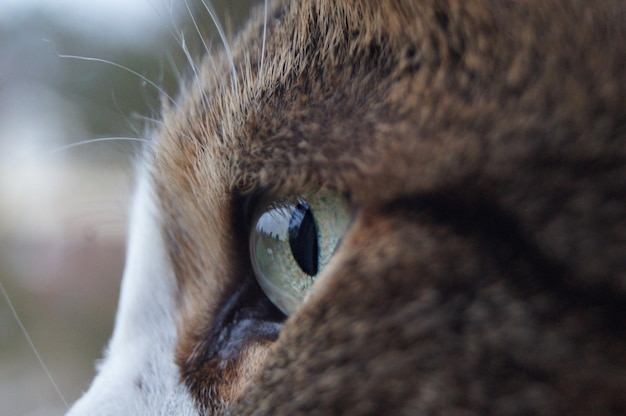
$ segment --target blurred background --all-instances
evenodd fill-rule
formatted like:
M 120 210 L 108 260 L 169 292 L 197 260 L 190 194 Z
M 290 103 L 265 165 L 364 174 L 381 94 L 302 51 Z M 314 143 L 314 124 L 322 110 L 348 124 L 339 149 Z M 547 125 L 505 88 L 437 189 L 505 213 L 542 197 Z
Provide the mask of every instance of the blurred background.
M 134 158 L 141 146 L 139 141 L 93 139 L 150 137 L 150 119 L 158 118 L 160 93 L 146 78 L 175 97 L 178 79 L 191 71 L 185 54 L 178 42 L 182 32 L 190 55 L 197 60 L 204 50 L 190 16 L 197 20 L 202 34 L 216 45 L 221 44 L 204 5 L 177 0 L 0 0 L 0 282 L 10 301 L 0 292 L 0 416 L 61 415 L 67 410 L 32 349 L 13 312 L 13 307 L 66 401 L 71 404 L 87 389 L 94 374 L 94 362 L 99 358 L 112 329 L 124 259 L 127 211 L 133 187 Z M 227 32 L 233 33 L 241 26 L 255 1 L 212 1 L 213 6 Z

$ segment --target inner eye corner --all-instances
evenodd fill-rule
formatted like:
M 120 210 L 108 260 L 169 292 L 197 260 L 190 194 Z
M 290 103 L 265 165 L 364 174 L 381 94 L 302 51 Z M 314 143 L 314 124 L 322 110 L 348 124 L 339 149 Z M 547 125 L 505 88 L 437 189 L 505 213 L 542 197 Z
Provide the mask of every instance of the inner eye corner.
M 259 203 L 264 197 L 266 195 L 266 191 L 262 189 L 252 189 L 254 190 L 238 191 L 234 193 L 233 203 L 235 218 L 235 228 L 238 233 L 246 234 L 247 239 L 247 232 L 251 229 L 254 213 Z

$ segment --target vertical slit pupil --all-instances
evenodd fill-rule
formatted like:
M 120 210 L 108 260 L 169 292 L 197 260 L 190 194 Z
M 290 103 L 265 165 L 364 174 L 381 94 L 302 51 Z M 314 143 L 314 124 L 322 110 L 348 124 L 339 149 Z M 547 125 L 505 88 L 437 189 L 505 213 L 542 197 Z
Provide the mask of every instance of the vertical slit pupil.
M 306 274 L 312 277 L 318 274 L 319 260 L 318 233 L 313 214 L 306 202 L 299 202 L 296 206 L 292 214 L 289 225 L 289 241 L 293 256 L 297 263 Z

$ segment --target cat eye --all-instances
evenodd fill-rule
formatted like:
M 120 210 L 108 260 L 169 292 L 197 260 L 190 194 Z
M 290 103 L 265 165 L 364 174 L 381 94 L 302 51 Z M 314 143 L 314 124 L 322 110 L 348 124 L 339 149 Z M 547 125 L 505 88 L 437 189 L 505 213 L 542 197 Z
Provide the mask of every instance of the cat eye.
M 306 193 L 295 197 L 269 198 L 262 200 L 257 206 L 252 219 L 252 227 L 249 241 L 252 266 L 258 283 L 269 299 L 286 315 L 293 313 L 301 303 L 319 274 L 329 261 L 348 225 L 350 214 L 346 198 L 341 194 L 328 190 L 312 193 Z

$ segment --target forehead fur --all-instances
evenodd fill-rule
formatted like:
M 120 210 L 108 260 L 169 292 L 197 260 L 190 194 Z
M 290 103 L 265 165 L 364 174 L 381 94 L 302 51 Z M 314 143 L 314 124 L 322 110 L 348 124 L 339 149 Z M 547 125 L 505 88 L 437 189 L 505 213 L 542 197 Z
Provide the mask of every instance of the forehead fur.
M 182 235 L 176 238 L 177 245 L 198 243 L 207 235 L 205 247 L 214 245 L 215 234 L 228 240 L 227 224 L 233 195 L 247 190 L 272 188 L 301 191 L 308 187 L 328 186 L 350 194 L 357 204 L 378 203 L 444 190 L 464 196 L 480 195 L 521 216 L 544 239 L 559 226 L 545 211 L 558 212 L 556 208 L 586 210 L 580 221 L 592 221 L 594 195 L 615 191 L 622 185 L 607 178 L 602 189 L 588 189 L 587 207 L 574 207 L 566 185 L 556 172 L 566 169 L 582 178 L 590 173 L 618 178 L 614 161 L 623 160 L 626 150 L 622 138 L 625 103 L 622 86 L 626 84 L 624 45 L 624 3 L 616 1 L 561 2 L 551 1 L 494 2 L 482 1 L 327 1 L 277 2 L 268 15 L 265 51 L 262 58 L 263 19 L 260 14 L 232 46 L 237 80 L 234 86 L 229 61 L 222 55 L 207 58 L 198 79 L 191 80 L 177 105 L 165 112 L 165 128 L 160 134 L 154 171 L 164 201 Z M 591 252 L 578 252 L 561 234 L 556 254 L 569 258 L 579 257 L 581 269 L 596 268 L 610 253 L 602 252 L 600 241 Z M 525 205 L 523 199 L 529 186 L 542 202 Z M 205 260 L 211 269 L 225 267 L 221 261 Z M 576 235 L 574 241 L 593 237 Z M 181 246 L 180 257 L 189 255 Z M 555 199 L 556 188 L 564 194 Z M 197 274 L 206 268 L 199 264 Z
M 300 4 L 279 4 L 269 14 L 265 51 L 261 58 L 262 21 L 259 17 L 233 45 L 237 85 L 233 85 L 229 61 L 221 55 L 207 59 L 199 78 L 189 82 L 182 103 L 167 113 L 164 145 L 186 160 L 175 160 L 176 167 L 194 162 L 211 166 L 208 172 L 220 171 L 221 181 L 233 190 L 284 184 L 298 189 L 308 184 L 326 184 L 358 194 L 349 184 L 356 181 L 372 183 L 362 191 L 363 197 L 376 193 L 388 198 L 461 181 L 469 174 L 519 164 L 545 146 L 546 119 L 553 127 L 550 147 L 562 152 L 562 144 L 572 145 L 567 150 L 584 154 L 590 145 L 584 136 L 594 134 L 593 116 L 603 110 L 620 110 L 623 51 L 616 39 L 624 37 L 621 2 L 564 2 L 406 1 L 368 2 L 305 1 Z M 505 152 L 500 150 L 503 139 L 520 143 Z

